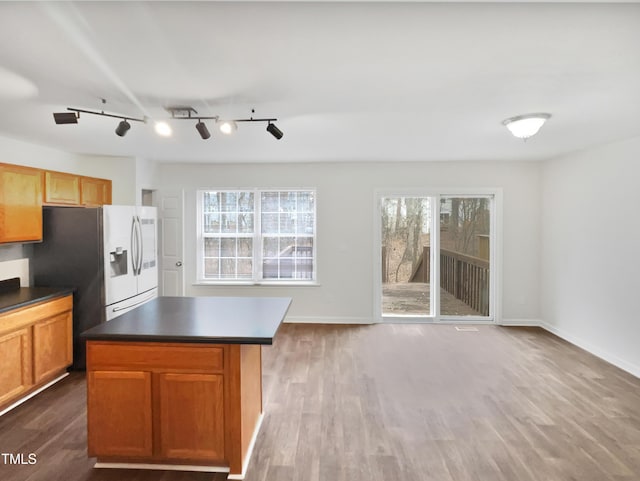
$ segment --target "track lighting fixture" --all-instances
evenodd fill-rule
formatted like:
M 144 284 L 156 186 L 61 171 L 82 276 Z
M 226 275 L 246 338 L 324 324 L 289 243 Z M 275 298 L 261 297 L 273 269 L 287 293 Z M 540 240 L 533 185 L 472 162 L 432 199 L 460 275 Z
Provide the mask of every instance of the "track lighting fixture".
M 64 124 L 77 123 L 81 113 L 101 116 L 121 119 L 121 120 L 115 130 L 116 135 L 120 137 L 124 137 L 131 127 L 128 121 L 133 121 L 145 123 L 147 121 L 146 117 L 142 118 L 142 119 L 113 114 L 109 114 L 102 111 L 96 111 L 72 108 L 68 107 L 67 109 L 69 112 L 54 113 L 53 115 L 56 124 Z M 102 98 L 102 104 L 107 102 Z
M 203 120 L 214 120 L 217 126 L 222 133 L 229 135 L 236 131 L 240 122 L 250 123 L 255 122 L 267 122 L 266 130 L 277 139 L 283 138 L 283 132 L 273 123 L 279 120 L 275 118 L 250 118 L 222 120 L 217 116 L 199 116 L 197 111 L 189 106 L 171 106 L 164 109 L 171 114 L 170 120 L 196 120 L 196 129 L 203 140 L 208 140 L 212 136 Z M 136 118 L 106 113 L 102 111 L 87 110 L 68 107 L 68 112 L 53 113 L 55 124 L 66 124 L 77 123 L 81 113 L 121 119 L 114 132 L 120 137 L 124 137 L 131 128 L 129 121 L 133 121 L 146 123 L 148 117 Z M 159 121 L 154 125 L 157 135 L 168 136 L 172 135 L 172 128 L 167 122 Z M 102 104 L 107 102 L 102 98 Z M 253 108 L 252 114 L 256 112 Z
M 211 135 L 208 129 L 205 124 L 202 121 L 198 121 L 197 125 L 196 123 L 196 128 L 202 139 L 205 140 L 209 139 Z
M 116 135 L 121 136 L 119 137 L 124 137 L 128 131 L 131 127 L 129 123 L 125 120 L 122 120 L 118 125 L 116 129 L 115 130 Z
M 283 132 L 274 124 L 269 122 L 266 128 L 267 132 L 271 133 L 275 138 L 279 140 L 283 137 Z

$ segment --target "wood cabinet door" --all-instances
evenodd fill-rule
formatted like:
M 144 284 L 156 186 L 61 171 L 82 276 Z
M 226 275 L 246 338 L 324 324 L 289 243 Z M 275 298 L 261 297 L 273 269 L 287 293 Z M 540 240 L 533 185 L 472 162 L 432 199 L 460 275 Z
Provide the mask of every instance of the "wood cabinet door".
M 153 451 L 151 373 L 136 371 L 88 371 L 87 376 L 88 404 L 87 409 L 88 437 L 88 453 L 90 457 L 106 457 L 110 456 L 151 458 Z
M 31 372 L 31 343 L 30 328 L 23 328 L 0 336 L 0 359 L 2 359 L 2 365 L 0 369 L 0 406 L 28 389 L 33 383 Z
M 42 189 L 43 179 L 41 170 L 7 164 L 0 164 L 0 243 L 32 241 L 42 240 Z
M 76 175 L 61 172 L 45 171 L 45 191 L 44 202 L 50 204 L 76 205 L 80 205 L 80 177 Z
M 111 204 L 111 198 L 112 184 L 111 180 L 86 177 L 81 177 L 81 204 L 89 206 L 98 206 Z
M 69 311 L 44 320 L 37 323 L 33 326 L 33 363 L 35 383 L 39 382 L 71 365 L 73 361 L 72 350 L 72 313 Z
M 178 459 L 219 461 L 224 460 L 224 415 L 223 374 L 195 374 L 161 373 L 159 377 L 159 396 L 160 400 L 159 421 L 160 455 L 167 458 Z

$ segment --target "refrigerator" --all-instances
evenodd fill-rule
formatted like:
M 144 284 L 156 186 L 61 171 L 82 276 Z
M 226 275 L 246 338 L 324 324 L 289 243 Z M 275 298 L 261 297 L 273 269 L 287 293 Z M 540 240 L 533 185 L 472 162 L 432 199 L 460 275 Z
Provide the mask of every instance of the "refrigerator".
M 96 208 L 47 206 L 43 208 L 43 241 L 33 245 L 32 269 L 34 286 L 75 287 L 73 317 L 74 369 L 85 369 L 86 348 L 79 336 L 83 331 L 121 315 L 157 297 L 158 276 L 157 263 L 157 212 L 155 207 L 109 205 Z

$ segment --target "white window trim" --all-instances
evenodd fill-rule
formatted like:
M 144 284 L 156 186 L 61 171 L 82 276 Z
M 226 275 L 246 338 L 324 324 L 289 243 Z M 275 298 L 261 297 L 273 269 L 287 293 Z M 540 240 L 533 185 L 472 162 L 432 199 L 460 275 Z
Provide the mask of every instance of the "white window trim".
M 320 286 L 317 280 L 317 214 L 318 196 L 316 187 L 302 187 L 292 188 L 288 187 L 278 188 L 237 188 L 200 188 L 196 190 L 196 281 L 191 285 L 216 286 L 265 286 L 309 287 Z M 299 192 L 301 191 L 311 191 L 314 196 L 313 223 L 313 236 L 308 236 L 313 239 L 313 270 L 311 279 L 262 279 L 262 239 L 261 229 L 262 213 L 261 194 L 265 192 Z M 253 279 L 208 279 L 204 277 L 203 204 L 204 192 L 252 192 L 254 196 L 254 202 L 253 265 Z

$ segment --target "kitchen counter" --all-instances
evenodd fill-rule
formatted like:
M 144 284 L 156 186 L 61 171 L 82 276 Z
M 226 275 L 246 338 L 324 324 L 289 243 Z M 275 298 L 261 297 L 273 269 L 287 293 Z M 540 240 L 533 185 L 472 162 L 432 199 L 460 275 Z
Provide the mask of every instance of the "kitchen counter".
M 74 292 L 74 288 L 29 287 L 23 287 L 8 292 L 0 293 L 0 313 L 24 307 L 44 301 L 66 296 Z
M 211 343 L 242 344 L 270 344 L 287 312 L 291 302 L 291 298 L 255 297 L 159 297 L 131 311 L 108 322 L 101 324 L 82 333 L 82 339 L 91 340 L 158 342 Z
M 222 472 L 228 473 L 228 479 L 243 479 L 263 417 L 261 345 L 271 343 L 291 304 L 290 298 L 219 297 L 160 297 L 112 320 L 90 329 L 82 334 L 87 346 L 87 405 L 88 455 L 97 458 L 96 468 L 127 468 Z

